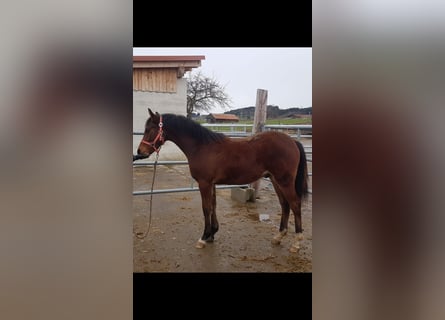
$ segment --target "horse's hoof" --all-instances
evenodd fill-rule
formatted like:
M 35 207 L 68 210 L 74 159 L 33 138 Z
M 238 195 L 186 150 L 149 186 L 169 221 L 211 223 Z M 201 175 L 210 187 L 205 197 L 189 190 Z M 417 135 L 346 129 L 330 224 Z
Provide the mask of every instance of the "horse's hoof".
M 284 230 L 282 231 L 278 234 L 275 235 L 271 241 L 272 244 L 274 245 L 278 245 L 282 242 L 281 241 L 286 234 L 287 232 L 287 230 Z
M 195 246 L 195 248 L 201 249 L 205 247 L 206 243 L 206 242 L 200 239 L 199 239 Z
M 294 245 L 292 245 L 289 249 L 290 252 L 293 253 L 298 253 L 300 249 L 300 248 Z

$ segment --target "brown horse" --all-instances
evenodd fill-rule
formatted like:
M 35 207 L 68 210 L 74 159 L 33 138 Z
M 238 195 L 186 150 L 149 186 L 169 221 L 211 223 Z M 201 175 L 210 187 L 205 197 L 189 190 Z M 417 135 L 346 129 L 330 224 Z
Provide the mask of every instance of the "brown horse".
M 264 176 L 269 176 L 272 182 L 282 208 L 282 214 L 279 232 L 272 240 L 272 244 L 280 244 L 282 238 L 286 235 L 290 210 L 294 213 L 295 220 L 296 242 L 290 247 L 290 252 L 297 252 L 300 247 L 299 242 L 302 238 L 301 201 L 308 193 L 308 180 L 306 156 L 302 144 L 284 133 L 271 131 L 263 132 L 244 139 L 230 139 L 223 134 L 214 132 L 185 117 L 172 114 L 161 115 L 148 109 L 150 116 L 146 122 L 144 135 L 137 151 L 137 155 L 133 159 L 141 159 L 149 157 L 153 152 L 158 152 L 165 141 L 169 140 L 176 144 L 184 153 L 188 159 L 191 175 L 198 183 L 201 195 L 205 225 L 203 234 L 196 244 L 196 248 L 203 248 L 207 242 L 212 242 L 219 226 L 216 214 L 216 201 L 215 184 L 244 184 L 251 183 Z

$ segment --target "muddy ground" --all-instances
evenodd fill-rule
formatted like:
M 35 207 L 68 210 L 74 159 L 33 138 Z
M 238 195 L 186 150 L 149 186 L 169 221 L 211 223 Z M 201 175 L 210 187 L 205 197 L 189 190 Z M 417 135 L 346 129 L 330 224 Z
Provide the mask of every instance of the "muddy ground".
M 231 190 L 217 190 L 217 215 L 220 227 L 215 236 L 215 241 L 209 244 L 203 249 L 195 249 L 195 244 L 203 232 L 204 223 L 199 192 L 188 192 L 153 195 L 151 222 L 150 229 L 145 239 L 136 238 L 136 233 L 144 233 L 148 225 L 149 217 L 150 195 L 133 196 L 134 225 L 133 229 L 134 249 L 133 261 L 134 265 L 134 272 L 312 272 L 312 195 L 302 204 L 303 233 L 304 237 L 299 254 L 290 253 L 289 249 L 294 239 L 294 220 L 292 212 L 289 221 L 289 233 L 277 247 L 271 244 L 272 237 L 277 233 L 281 215 L 280 205 L 272 186 L 267 180 L 262 180 L 259 198 L 256 202 L 240 203 L 231 200 Z M 192 181 L 187 166 L 157 166 L 154 189 L 189 187 Z M 133 171 L 134 191 L 150 190 L 153 176 L 153 167 L 136 167 Z M 259 216 L 268 213 L 270 220 L 260 221 Z M 312 172 L 310 163 L 308 172 Z

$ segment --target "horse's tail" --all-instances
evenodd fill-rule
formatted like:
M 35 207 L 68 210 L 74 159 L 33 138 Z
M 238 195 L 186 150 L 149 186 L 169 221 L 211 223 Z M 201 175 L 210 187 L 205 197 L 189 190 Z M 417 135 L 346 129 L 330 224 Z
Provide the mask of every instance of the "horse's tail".
M 308 176 L 307 163 L 306 154 L 303 146 L 299 141 L 295 140 L 295 142 L 299 150 L 300 156 L 299 162 L 296 179 L 295 180 L 295 188 L 297 193 L 300 198 L 305 198 L 308 194 Z

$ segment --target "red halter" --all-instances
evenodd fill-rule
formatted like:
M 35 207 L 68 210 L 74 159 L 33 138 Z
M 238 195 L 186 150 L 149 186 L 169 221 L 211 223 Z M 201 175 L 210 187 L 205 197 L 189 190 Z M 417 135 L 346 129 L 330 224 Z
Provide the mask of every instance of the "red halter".
M 141 141 L 141 143 L 151 146 L 154 150 L 156 152 L 159 154 L 160 149 L 164 142 L 163 129 L 162 115 L 160 115 L 159 130 L 157 135 L 153 141 L 154 142 L 148 142 L 144 140 Z M 157 142 L 160 141 L 161 143 L 158 149 L 155 145 Z

